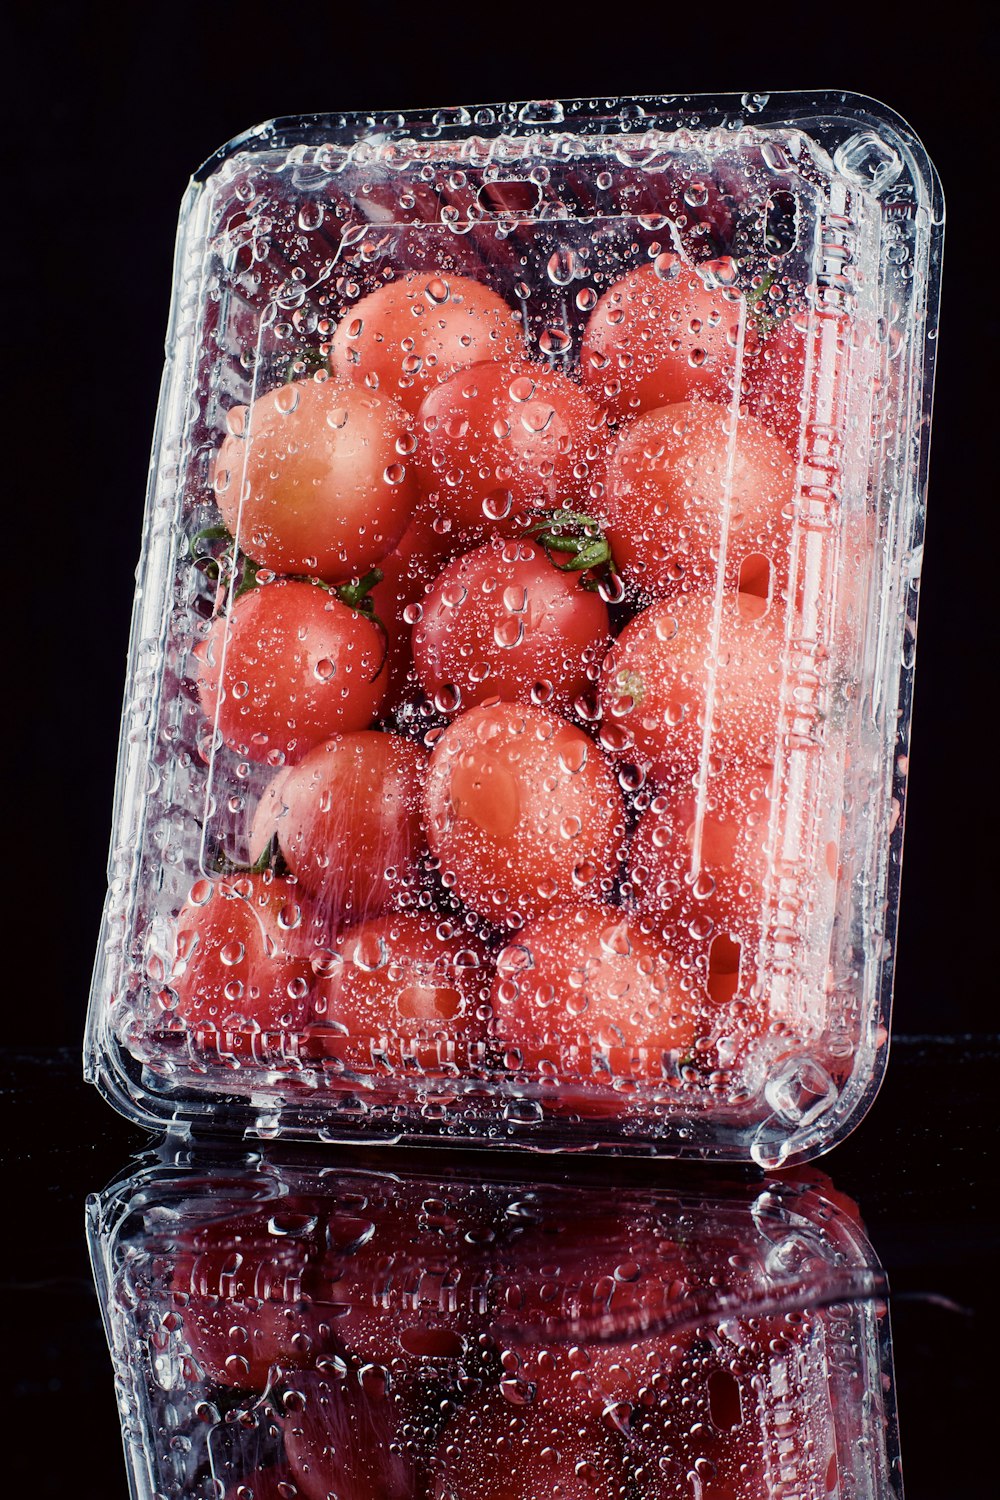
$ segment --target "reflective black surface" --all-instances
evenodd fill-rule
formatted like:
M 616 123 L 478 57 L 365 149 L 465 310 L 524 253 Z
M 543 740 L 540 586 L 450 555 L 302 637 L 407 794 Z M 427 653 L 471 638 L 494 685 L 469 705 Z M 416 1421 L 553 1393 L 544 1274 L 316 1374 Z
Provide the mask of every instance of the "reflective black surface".
M 983 1370 L 995 1324 L 993 1278 L 1000 1238 L 993 1186 L 991 1115 L 1000 1048 L 984 1039 L 951 1040 L 902 1038 L 897 1044 L 886 1084 L 870 1115 L 849 1140 L 820 1164 L 838 1189 L 858 1201 L 873 1245 L 888 1275 L 906 1500 L 940 1500 L 960 1493 L 969 1500 L 992 1494 L 993 1473 L 973 1460 L 992 1400 Z M 50 1056 L 26 1050 L 3 1053 L 2 1097 L 8 1165 L 5 1291 L 11 1431 L 28 1432 L 40 1422 L 61 1436 L 55 1450 L 33 1442 L 10 1445 L 7 1472 L 40 1496 L 61 1496 L 82 1467 L 107 1500 L 127 1495 L 111 1373 L 83 1236 L 85 1195 L 102 1187 L 147 1140 L 112 1114 L 94 1092 L 78 1081 L 77 1058 L 66 1050 Z M 955 1489 L 958 1432 L 965 1457 L 960 1490 Z M 650 1169 L 650 1181 L 671 1182 L 670 1167 Z M 565 1167 L 566 1178 L 589 1169 Z

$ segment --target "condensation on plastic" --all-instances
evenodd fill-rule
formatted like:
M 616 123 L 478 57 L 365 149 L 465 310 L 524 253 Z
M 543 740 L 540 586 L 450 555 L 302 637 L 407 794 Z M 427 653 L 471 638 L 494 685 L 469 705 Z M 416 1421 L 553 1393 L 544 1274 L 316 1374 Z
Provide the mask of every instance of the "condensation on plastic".
M 124 709 L 107 901 L 88 1018 L 85 1073 L 122 1112 L 143 1123 L 206 1124 L 252 1136 L 348 1140 L 472 1139 L 546 1150 L 609 1150 L 783 1164 L 825 1151 L 857 1123 L 878 1090 L 887 1053 L 943 220 L 940 186 L 920 144 L 890 110 L 851 94 L 544 103 L 393 116 L 322 116 L 275 120 L 228 144 L 194 178 L 182 209 L 164 377 L 153 450 Z M 296 355 L 313 355 L 356 295 L 412 266 L 482 280 L 521 310 L 527 352 L 571 373 L 587 307 L 623 273 L 665 254 L 695 266 L 730 250 L 758 289 L 781 277 L 802 289 L 806 349 L 787 575 L 779 616 L 782 684 L 767 815 L 769 854 L 749 986 L 729 1009 L 705 1010 L 701 1037 L 655 1065 L 626 1039 L 592 1035 L 533 1072 L 505 1044 L 486 988 L 474 1036 L 367 1034 L 364 1067 L 304 1046 L 300 1029 L 217 1017 L 209 1027 L 182 1026 L 170 1010 L 177 916 L 196 880 L 219 881 L 220 858 L 247 861 L 249 816 L 274 768 L 223 745 L 197 706 L 195 644 L 203 638 L 215 591 L 191 559 L 192 538 L 217 521 L 211 476 L 230 410 L 258 397 Z M 435 918 L 494 953 L 504 939 L 427 876 Z M 748 330 L 741 300 L 735 373 L 727 399 L 730 462 L 745 416 L 739 370 Z M 391 727 L 433 739 L 449 716 L 414 702 Z M 706 731 L 696 783 L 695 828 L 705 816 L 714 742 Z M 711 594 L 716 631 L 727 587 L 725 527 Z M 684 984 L 704 995 L 708 943 L 701 943 Z
M 198 1152 L 143 1165 L 88 1201 L 91 1252 L 114 1366 L 133 1497 L 239 1495 L 242 1483 L 264 1496 L 379 1494 L 407 1500 L 542 1494 L 543 1477 L 563 1495 L 658 1500 L 677 1495 L 822 1495 L 830 1500 L 900 1500 L 899 1456 L 885 1281 L 852 1207 L 820 1175 L 737 1183 L 711 1177 L 678 1189 L 592 1175 L 589 1182 L 522 1181 L 501 1171 L 414 1167 L 397 1174 L 346 1157 L 336 1165 L 266 1149 L 258 1158 Z

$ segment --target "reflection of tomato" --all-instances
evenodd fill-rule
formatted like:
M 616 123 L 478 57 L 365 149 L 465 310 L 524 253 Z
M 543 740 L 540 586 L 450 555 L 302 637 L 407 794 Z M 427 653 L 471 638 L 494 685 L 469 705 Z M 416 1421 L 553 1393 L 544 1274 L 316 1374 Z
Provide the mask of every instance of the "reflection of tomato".
M 478 1014 L 483 1002 L 485 959 L 476 942 L 467 940 L 449 924 L 431 916 L 399 913 L 370 920 L 343 933 L 332 947 L 315 1001 L 318 1022 L 304 1042 L 305 1050 L 340 1060 L 355 1073 L 376 1071 L 385 1076 L 400 1076 L 415 1064 L 428 1073 L 469 1071 L 468 1047 L 484 1030 Z
M 646 413 L 627 428 L 608 468 L 607 533 L 617 565 L 626 579 L 649 597 L 664 597 L 682 588 L 708 589 L 714 584 L 719 567 L 724 524 L 726 539 L 725 581 L 729 588 L 777 599 L 787 584 L 794 466 L 788 451 L 751 416 L 733 417 L 726 406 L 702 401 L 677 404 Z
M 735 787 L 727 786 L 721 796 L 710 778 L 700 831 L 696 823 L 696 799 L 693 793 L 656 798 L 640 818 L 633 834 L 627 874 L 635 903 L 680 954 L 708 952 L 707 993 L 716 1004 L 729 1002 L 738 990 L 745 996 L 754 984 L 756 956 L 760 940 L 763 888 L 767 865 L 765 850 L 771 805 L 764 791 L 769 772 L 757 772 Z M 697 843 L 699 859 L 696 875 L 692 857 Z
M 367 1371 L 299 1377 L 282 1404 L 285 1455 L 302 1500 L 394 1500 L 414 1500 L 418 1492 L 412 1458 L 407 1453 L 401 1430 L 406 1410 L 401 1408 L 388 1371 L 369 1366 Z
M 675 1069 L 677 1057 L 687 1051 L 698 1032 L 696 1011 L 685 991 L 683 971 L 661 940 L 642 931 L 638 921 L 620 909 L 604 906 L 555 907 L 529 922 L 498 957 L 494 992 L 495 1034 L 505 1046 L 509 1066 L 516 1071 L 539 1072 L 557 1080 L 560 1072 L 608 1081 L 622 1077 L 657 1081 Z
M 288 1289 L 297 1286 L 320 1251 L 315 1202 L 288 1198 L 251 1207 L 228 1218 L 199 1223 L 192 1237 L 182 1237 L 170 1276 L 173 1312 L 180 1317 L 184 1338 L 199 1366 L 210 1379 L 227 1386 L 263 1391 L 276 1370 L 298 1370 L 308 1367 L 332 1349 L 323 1309 L 307 1301 L 294 1300 Z
M 482 914 L 513 925 L 560 899 L 597 899 L 610 887 L 618 866 L 624 835 L 624 811 L 620 792 L 601 750 L 580 730 L 552 714 L 535 708 L 503 704 L 469 709 L 444 730 L 434 748 L 427 777 L 426 822 L 429 842 L 446 884 Z
M 559 371 L 519 360 L 506 363 L 481 363 L 459 372 L 428 394 L 419 412 L 421 446 L 418 459 L 424 488 L 441 511 L 465 532 L 515 535 L 530 521 L 532 509 L 561 507 L 587 512 L 593 489 L 603 478 L 603 456 L 607 433 L 603 418 L 588 396 Z
M 722 598 L 718 651 L 711 650 L 715 604 L 711 595 L 693 594 L 644 610 L 627 625 L 604 661 L 602 699 L 605 717 L 601 738 L 617 753 L 641 766 L 660 785 L 687 779 L 698 767 L 702 756 L 707 714 L 711 714 L 709 754 L 729 767 L 739 763 L 771 764 L 775 758 L 783 640 L 772 610 L 760 615 L 761 601 L 754 596 L 728 595 Z
M 599 595 L 584 587 L 579 574 L 563 572 L 549 560 L 542 548 L 527 541 L 510 541 L 484 546 L 454 560 L 442 571 L 424 602 L 420 621 L 413 627 L 413 653 L 420 685 L 442 707 L 466 708 L 491 699 L 534 701 L 565 708 L 589 686 L 588 666 L 593 672 L 602 657 L 609 630 L 607 607 Z
M 416 502 L 415 435 L 401 406 L 384 395 L 361 390 L 348 381 L 312 380 L 285 385 L 260 397 L 249 411 L 239 407 L 229 418 L 230 429 L 215 463 L 215 494 L 226 525 L 245 554 L 279 573 L 313 576 L 339 583 L 363 572 L 390 551 L 400 539 Z
M 261 819 L 254 824 L 254 845 L 262 847 L 273 830 L 288 866 L 309 895 L 328 934 L 384 910 L 414 884 L 417 861 L 424 844 L 420 823 L 421 788 L 425 756 L 419 747 L 397 735 L 372 731 L 334 737 L 315 747 L 282 781 L 274 799 L 263 798 Z
M 280 913 L 295 909 L 294 890 L 285 882 L 274 882 L 271 876 L 243 875 L 214 881 L 202 879 L 195 882 L 178 917 L 175 930 L 175 961 L 167 982 L 174 997 L 168 1012 L 172 1021 L 182 1020 L 190 1029 L 205 1025 L 217 1030 L 256 1026 L 266 1030 L 287 1029 L 300 1025 L 308 1014 L 312 974 L 307 965 L 284 950 L 278 952 L 268 937 L 276 929 Z
M 562 1377 L 561 1400 L 551 1403 L 545 1395 L 546 1387 L 514 1378 L 503 1381 L 462 1407 L 446 1428 L 434 1466 L 439 1472 L 436 1500 L 452 1496 L 467 1500 L 524 1500 L 555 1496 L 560 1500 L 621 1500 L 627 1456 L 625 1440 L 612 1421 L 604 1422 L 598 1409 L 584 1398 L 575 1397 L 568 1378 Z
M 396 399 L 414 413 L 428 390 L 456 370 L 477 361 L 509 357 L 521 348 L 522 340 L 519 318 L 504 300 L 480 283 L 461 276 L 410 272 L 368 294 L 344 315 L 334 334 L 330 361 L 333 371 Z
M 388 677 L 383 670 L 385 647 L 379 627 L 324 588 L 309 583 L 281 580 L 256 589 L 235 602 L 229 614 L 215 618 L 204 642 L 197 647 L 199 700 L 208 721 L 217 723 L 223 740 L 241 756 L 275 765 L 297 761 L 315 744 L 338 732 L 362 729 L 372 722 L 383 700 Z
M 740 320 L 744 310 L 743 297 L 733 285 L 728 263 L 708 263 L 695 271 L 676 255 L 662 254 L 654 264 L 631 271 L 601 296 L 588 323 L 581 346 L 580 365 L 585 386 L 601 402 L 607 402 L 616 414 L 625 415 L 701 396 L 723 401 L 731 398 Z

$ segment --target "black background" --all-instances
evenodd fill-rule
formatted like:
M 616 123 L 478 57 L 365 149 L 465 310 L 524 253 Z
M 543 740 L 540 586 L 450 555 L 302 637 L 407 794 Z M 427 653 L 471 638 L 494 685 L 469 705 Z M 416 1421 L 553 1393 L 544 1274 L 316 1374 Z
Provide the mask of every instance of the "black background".
M 909 8 L 698 6 L 609 7 L 607 18 L 568 5 L 471 7 L 463 17 L 437 7 L 185 4 L 142 6 L 115 16 L 63 5 L 22 11 L 5 82 L 4 231 L 10 468 L 3 512 L 8 620 L 5 808 L 7 977 L 2 1098 L 10 1113 L 0 1147 L 12 1208 L 3 1238 L 13 1269 L 4 1278 L 18 1335 L 2 1365 L 18 1401 L 15 1434 L 42 1420 L 53 1439 L 43 1451 L 23 1441 L 9 1458 L 35 1495 L 124 1494 L 110 1375 L 87 1275 L 81 1223 L 84 1193 L 101 1187 L 141 1139 L 77 1081 L 79 1046 L 103 888 L 134 567 L 168 307 L 176 211 L 189 174 L 220 144 L 258 121 L 283 113 L 478 103 L 510 98 L 840 88 L 884 99 L 916 129 L 944 180 L 948 218 L 894 1019 L 898 1041 L 884 1093 L 857 1133 L 824 1163 L 837 1185 L 858 1197 L 893 1281 L 903 1452 L 910 1500 L 988 1493 L 976 1461 L 954 1466 L 956 1432 L 974 1449 L 975 1353 L 985 1339 L 994 1208 L 987 1189 L 996 1055 L 994 764 L 988 721 L 995 674 L 993 401 L 997 340 L 989 60 L 973 14 L 955 6 L 930 29 Z M 946 63 L 942 26 L 963 55 Z

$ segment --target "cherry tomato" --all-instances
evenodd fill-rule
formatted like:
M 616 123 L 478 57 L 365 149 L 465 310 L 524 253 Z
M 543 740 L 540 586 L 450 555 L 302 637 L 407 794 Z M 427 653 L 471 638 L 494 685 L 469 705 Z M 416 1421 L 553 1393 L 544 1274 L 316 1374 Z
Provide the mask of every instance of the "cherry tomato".
M 270 937 L 284 914 L 293 908 L 296 894 L 287 882 L 275 882 L 272 876 L 242 875 L 236 877 L 196 880 L 177 919 L 175 930 L 175 956 L 163 1002 L 170 1025 L 182 1022 L 191 1031 L 289 1030 L 301 1025 L 309 1014 L 312 973 L 307 965 L 284 949 L 277 951 Z
M 418 414 L 421 442 L 418 461 L 424 490 L 439 510 L 463 533 L 516 535 L 532 522 L 538 509 L 566 508 L 585 513 L 602 490 L 607 429 L 604 416 L 581 389 L 556 370 L 523 360 L 505 363 L 479 363 L 459 372 L 427 394 Z
M 320 585 L 279 579 L 238 598 L 228 615 L 215 618 L 205 640 L 196 648 L 198 697 L 207 720 L 216 724 L 224 741 L 241 756 L 275 765 L 296 762 L 314 746 L 335 733 L 362 729 L 372 722 L 383 701 L 388 681 L 384 668 L 385 643 L 377 625 Z
M 417 500 L 417 478 L 413 457 L 417 444 L 414 428 L 404 409 L 388 395 L 363 390 L 347 380 L 313 379 L 287 384 L 261 396 L 250 409 L 237 408 L 229 414 L 229 431 L 217 456 L 214 479 L 216 499 L 226 525 L 245 554 L 278 573 L 308 575 L 336 584 L 363 573 L 395 547 L 405 530 Z
M 440 569 L 443 559 L 455 547 L 449 533 L 438 531 L 433 513 L 425 507 L 421 507 L 394 551 L 378 563 L 384 579 L 372 588 L 370 596 L 375 614 L 385 630 L 388 643 L 386 669 L 388 679 L 387 704 L 392 704 L 404 690 L 413 664 L 412 643 L 412 616 Z
M 480 360 L 509 358 L 522 348 L 522 335 L 519 318 L 506 302 L 490 289 L 467 277 L 410 271 L 365 296 L 343 316 L 333 336 L 330 363 L 332 371 L 399 401 L 414 413 L 429 390 L 456 370 Z
M 609 464 L 606 511 L 608 539 L 619 571 L 648 598 L 663 598 L 680 590 L 712 588 L 717 575 L 725 531 L 725 580 L 728 588 L 777 599 L 788 583 L 794 464 L 786 448 L 752 416 L 734 417 L 726 406 L 699 400 L 646 412 L 627 428 Z
M 282 854 L 304 891 L 314 899 L 312 917 L 331 939 L 340 929 L 383 911 L 414 888 L 418 860 L 425 844 L 420 821 L 422 783 L 426 758 L 421 748 L 395 734 L 365 731 L 334 737 L 313 748 L 281 781 L 273 796 L 265 794 L 254 822 L 253 844 L 260 849 L 276 833 Z
M 312 1055 L 339 1059 L 352 1072 L 398 1077 L 417 1066 L 424 1074 L 469 1073 L 469 1046 L 481 1038 L 485 1029 L 478 1013 L 486 996 L 486 960 L 480 946 L 449 923 L 427 915 L 397 913 L 369 920 L 339 935 L 328 959 L 316 1002 L 318 1024 L 311 1028 L 305 1046 Z
M 658 937 L 645 933 L 636 919 L 619 908 L 600 906 L 557 906 L 530 921 L 498 957 L 494 990 L 495 1035 L 505 1045 L 509 1066 L 517 1072 L 541 1073 L 558 1089 L 560 1076 L 603 1079 L 635 1078 L 653 1082 L 675 1075 L 677 1060 L 688 1052 L 698 1032 L 697 1009 L 678 961 Z
M 513 926 L 560 899 L 598 899 L 611 885 L 618 866 L 624 834 L 624 810 L 621 794 L 603 753 L 582 731 L 543 709 L 501 704 L 470 709 L 443 731 L 434 748 L 428 773 L 425 799 L 427 836 L 446 884 L 482 915 Z
M 778 314 L 776 321 L 757 319 L 761 331 L 756 348 L 746 358 L 743 375 L 743 399 L 748 409 L 794 453 L 798 450 L 802 422 L 808 330 L 808 311 L 804 307 Z
M 584 384 L 597 401 L 608 404 L 615 415 L 633 414 L 699 396 L 725 402 L 732 397 L 740 319 L 745 315 L 745 301 L 734 285 L 729 261 L 706 263 L 695 270 L 674 254 L 664 253 L 653 264 L 633 270 L 601 295 L 588 322 L 581 345 L 580 366 Z
M 659 785 L 681 784 L 697 770 L 703 757 L 706 724 L 709 720 L 708 752 L 713 764 L 772 764 L 775 756 L 780 697 L 783 638 L 772 611 L 761 615 L 757 596 L 725 595 L 721 602 L 717 650 L 712 645 L 716 604 L 711 594 L 691 594 L 647 608 L 626 626 L 603 662 L 602 673 L 603 743 L 614 753 L 635 763 Z
M 413 626 L 413 654 L 420 685 L 442 710 L 470 707 L 491 699 L 533 701 L 565 709 L 591 684 L 609 637 L 608 609 L 599 594 L 586 588 L 579 573 L 565 572 L 551 562 L 542 548 L 524 540 L 492 543 L 455 559 L 441 572 L 424 602 L 420 620 Z
M 738 992 L 747 997 L 755 984 L 767 864 L 766 850 L 771 804 L 766 794 L 769 773 L 757 771 L 735 785 L 730 777 L 720 790 L 710 776 L 700 828 L 697 819 L 697 798 L 693 792 L 655 798 L 634 829 L 628 861 L 628 880 L 637 908 L 656 923 L 656 927 L 677 954 L 689 956 L 713 1003 L 728 1004 Z

